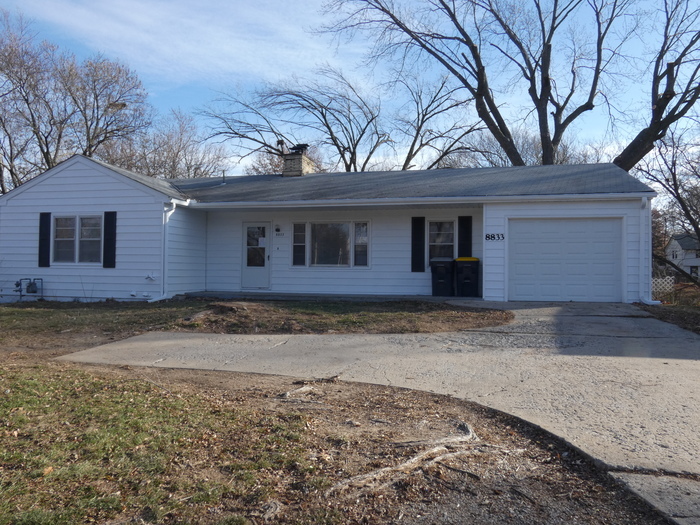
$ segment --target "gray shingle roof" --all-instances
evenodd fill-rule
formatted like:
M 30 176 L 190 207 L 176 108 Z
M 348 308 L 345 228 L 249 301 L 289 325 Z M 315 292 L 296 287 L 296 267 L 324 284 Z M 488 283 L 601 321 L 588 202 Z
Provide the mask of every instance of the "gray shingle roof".
M 690 234 L 682 233 L 684 234 L 675 234 L 671 237 L 677 241 L 683 250 L 700 250 L 700 243 L 694 235 Z
M 612 163 L 589 165 L 566 165 L 496 168 L 458 169 L 311 174 L 300 177 L 285 177 L 274 175 L 177 180 L 171 182 L 180 192 L 197 201 L 204 203 L 227 202 L 254 202 L 269 203 L 291 201 L 335 201 L 356 200 L 520 196 L 577 195 L 644 193 L 654 195 L 654 191 Z
M 187 196 L 183 195 L 176 187 L 166 180 L 139 174 L 107 163 L 91 157 L 90 160 L 122 175 L 143 185 L 160 192 L 171 198 L 181 199 L 186 200 Z

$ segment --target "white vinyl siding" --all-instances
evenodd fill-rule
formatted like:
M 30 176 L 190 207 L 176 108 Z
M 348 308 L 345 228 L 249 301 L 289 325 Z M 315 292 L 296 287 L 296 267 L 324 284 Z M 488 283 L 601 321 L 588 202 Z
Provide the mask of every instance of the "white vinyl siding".
M 406 209 L 369 210 L 365 208 L 356 210 L 327 210 L 252 212 L 223 211 L 209 212 L 207 235 L 207 291 L 240 291 L 240 254 L 242 222 L 269 222 L 275 226 L 270 240 L 271 276 L 268 292 L 314 294 L 372 295 L 432 295 L 431 275 L 429 268 L 424 272 L 411 272 L 411 217 L 419 215 L 442 221 L 456 221 L 458 216 L 473 215 L 473 256 L 482 257 L 481 207 L 475 206 L 449 207 L 422 209 L 418 212 Z M 330 222 L 369 223 L 369 258 L 367 267 L 351 267 L 295 266 L 292 252 L 295 245 L 294 225 L 315 223 Z
M 31 181 L 6 197 L 0 206 L 0 301 L 18 300 L 14 289 L 14 282 L 21 278 L 43 278 L 45 298 L 55 300 L 102 300 L 110 298 L 129 300 L 155 298 L 162 294 L 163 284 L 161 278 L 163 259 L 163 204 L 167 197 L 123 177 L 84 158 L 76 157 Z M 52 217 L 74 217 L 103 216 L 105 211 L 117 211 L 116 268 L 103 268 L 98 264 L 53 264 L 49 267 L 38 267 L 39 217 L 40 212 L 52 213 Z
M 166 248 L 167 252 L 166 259 L 166 292 L 170 295 L 201 291 L 206 289 L 206 279 L 205 275 L 207 254 L 206 236 L 207 218 L 207 213 L 178 206 L 170 213 L 166 215 L 167 219 L 166 229 L 167 235 Z

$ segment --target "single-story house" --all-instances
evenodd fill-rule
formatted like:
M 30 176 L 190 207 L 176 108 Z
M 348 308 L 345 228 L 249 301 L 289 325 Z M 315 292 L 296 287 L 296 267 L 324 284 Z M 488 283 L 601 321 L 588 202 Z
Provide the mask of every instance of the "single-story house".
M 0 198 L 0 301 L 14 301 L 27 296 L 58 300 L 154 300 L 195 292 L 403 296 L 433 294 L 431 258 L 478 258 L 479 275 L 472 294 L 494 301 L 548 301 L 637 302 L 651 299 L 651 204 L 655 192 L 613 164 L 350 173 L 307 173 L 304 154 L 296 149 L 285 158 L 285 173 L 276 175 L 168 180 L 154 179 L 76 155 Z
M 700 242 L 696 236 L 688 233 L 673 234 L 665 248 L 666 258 L 691 275 L 696 277 L 699 275 L 700 261 Z

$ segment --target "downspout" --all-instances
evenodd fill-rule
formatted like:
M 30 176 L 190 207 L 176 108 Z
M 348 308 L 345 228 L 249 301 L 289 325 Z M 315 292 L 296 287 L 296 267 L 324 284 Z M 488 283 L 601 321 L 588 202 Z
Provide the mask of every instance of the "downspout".
M 641 201 L 640 220 L 640 236 L 639 243 L 640 247 L 639 254 L 639 266 L 640 286 L 645 272 L 651 272 L 652 268 L 646 268 L 644 263 L 646 252 L 644 245 L 647 239 L 651 239 L 651 212 L 646 211 L 650 206 L 649 197 L 642 197 Z M 652 295 L 653 281 L 649 281 L 649 290 L 640 290 L 640 303 L 647 305 L 658 305 L 662 302 L 653 300 Z M 653 249 L 650 243 L 649 250 Z M 651 255 L 648 262 L 651 264 Z
M 163 245 L 161 263 L 161 277 L 162 281 L 161 290 L 161 295 L 158 297 L 150 299 L 146 302 L 151 303 L 156 302 L 170 298 L 167 289 L 167 261 L 169 222 L 169 218 L 175 210 L 177 206 L 176 202 L 171 201 L 165 205 L 163 219 Z

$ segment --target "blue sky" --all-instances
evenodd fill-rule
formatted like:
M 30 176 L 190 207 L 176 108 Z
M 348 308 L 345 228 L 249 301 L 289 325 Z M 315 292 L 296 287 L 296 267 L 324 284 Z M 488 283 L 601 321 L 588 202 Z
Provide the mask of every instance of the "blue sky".
M 357 43 L 342 46 L 340 52 L 330 37 L 312 33 L 311 29 L 320 25 L 323 19 L 320 13 L 323 0 L 288 1 L 278 0 L 257 0 L 252 2 L 236 0 L 3 0 L 3 7 L 11 12 L 22 12 L 40 38 L 52 42 L 82 58 L 101 52 L 111 59 L 117 59 L 136 71 L 151 96 L 151 101 L 162 113 L 173 107 L 188 111 L 206 104 L 216 97 L 218 92 L 253 86 L 265 81 L 276 81 L 296 73 L 302 76 L 323 63 L 339 66 L 357 63 L 362 52 Z
M 175 107 L 191 113 L 213 101 L 221 92 L 248 91 L 267 81 L 273 82 L 293 76 L 307 77 L 318 65 L 327 64 L 342 69 L 355 79 L 363 72 L 355 70 L 369 44 L 361 38 L 337 41 L 312 31 L 327 21 L 320 11 L 325 0 L 174 0 L 3 0 L 2 7 L 12 12 L 21 12 L 28 19 L 39 37 L 59 45 L 62 50 L 73 52 L 81 59 L 99 53 L 120 61 L 136 71 L 150 95 L 150 101 L 162 114 Z M 577 121 L 569 136 L 596 141 L 604 139 L 608 119 L 604 108 L 600 106 Z M 617 102 L 625 117 L 638 116 L 646 119 L 646 114 L 633 111 L 634 104 L 647 101 L 643 92 L 647 85 L 625 85 L 617 93 L 624 93 Z M 499 101 L 522 115 L 522 94 L 513 91 L 499 94 Z

